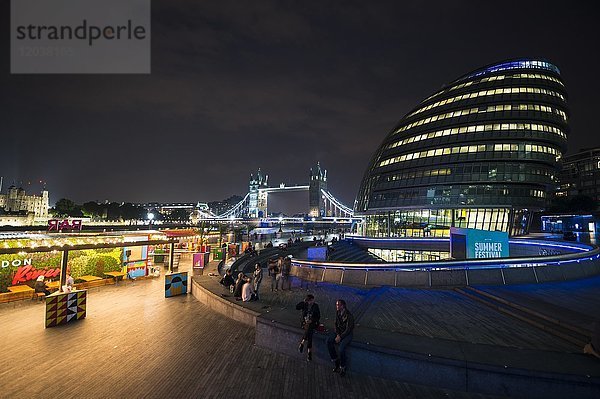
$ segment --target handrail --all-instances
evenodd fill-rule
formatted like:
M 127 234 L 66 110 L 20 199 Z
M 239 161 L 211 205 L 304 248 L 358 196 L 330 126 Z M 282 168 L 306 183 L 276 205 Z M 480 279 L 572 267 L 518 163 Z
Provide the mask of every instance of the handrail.
M 348 270 L 409 271 L 418 271 L 448 269 L 464 270 L 473 269 L 484 269 L 518 267 L 528 267 L 577 262 L 596 259 L 600 258 L 600 248 L 598 247 L 579 243 L 575 244 L 560 242 L 553 242 L 533 240 L 518 240 L 510 239 L 510 243 L 518 245 L 536 245 L 554 247 L 565 247 L 579 251 L 574 253 L 555 255 L 527 257 L 457 260 L 443 260 L 431 262 L 399 262 L 382 264 L 331 262 L 323 262 L 292 259 L 292 264 L 301 267 Z M 445 239 L 433 239 L 438 242 Z

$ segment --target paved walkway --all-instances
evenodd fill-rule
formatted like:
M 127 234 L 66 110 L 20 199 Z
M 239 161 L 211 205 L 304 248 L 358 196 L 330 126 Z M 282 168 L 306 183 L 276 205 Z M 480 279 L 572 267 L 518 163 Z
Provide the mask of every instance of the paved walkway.
M 48 329 L 44 329 L 44 305 L 38 302 L 26 301 L 17 305 L 0 307 L 0 352 L 2 356 L 0 397 L 5 398 L 125 398 L 302 398 L 484 398 L 489 396 L 456 392 L 389 381 L 351 373 L 347 378 L 341 378 L 326 367 L 301 361 L 254 346 L 254 330 L 215 313 L 189 295 L 164 299 L 163 278 L 97 288 L 89 291 L 87 318 L 79 322 Z M 271 304 L 293 301 L 302 296 L 298 291 L 272 297 Z M 332 311 L 325 303 L 325 312 Z M 356 300 L 363 295 L 357 291 Z
M 310 284 L 308 289 L 300 289 L 300 281 L 293 278 L 292 291 L 271 292 L 269 278 L 261 285 L 260 302 L 244 303 L 243 305 L 261 313 L 272 310 L 288 309 L 296 314 L 295 304 L 303 299 L 308 292 L 312 293 L 320 307 L 322 316 L 322 323 L 331 328 L 333 324 L 336 299 L 341 298 L 346 301 L 349 309 L 354 313 L 358 325 L 389 332 L 480 344 L 564 352 L 580 352 L 581 348 L 546 332 L 470 299 L 451 290 L 399 288 L 393 287 L 371 288 L 360 288 L 326 283 Z M 225 289 L 215 284 L 218 279 L 215 275 L 213 283 L 207 288 L 225 295 L 232 299 Z M 596 289 L 600 293 L 600 283 Z
M 588 279 L 541 284 L 529 284 L 500 287 L 477 287 L 480 289 L 515 303 L 520 304 L 538 312 L 551 316 L 585 329 L 592 331 L 594 321 L 600 322 L 600 275 Z

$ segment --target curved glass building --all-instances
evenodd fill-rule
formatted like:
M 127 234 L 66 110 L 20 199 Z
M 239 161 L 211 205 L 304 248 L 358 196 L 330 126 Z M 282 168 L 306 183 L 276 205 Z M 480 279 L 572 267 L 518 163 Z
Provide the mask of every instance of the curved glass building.
M 398 123 L 386 137 L 374 155 L 364 176 L 357 198 L 355 212 L 365 216 L 362 234 L 371 237 L 448 236 L 450 226 L 504 231 L 516 236 L 528 232 L 532 213 L 544 209 L 549 193 L 554 191 L 561 157 L 566 150 L 568 127 L 567 95 L 557 67 L 544 60 L 518 59 L 487 66 L 462 76 L 424 100 Z

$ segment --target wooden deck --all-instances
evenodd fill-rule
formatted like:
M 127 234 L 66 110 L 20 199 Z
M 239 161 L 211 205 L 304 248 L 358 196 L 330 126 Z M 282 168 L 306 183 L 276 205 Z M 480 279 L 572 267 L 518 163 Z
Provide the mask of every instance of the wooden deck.
M 89 291 L 86 320 L 49 329 L 44 329 L 44 305 L 33 301 L 24 301 L 20 306 L 0 307 L 0 348 L 2 359 L 0 397 L 5 398 L 124 398 L 300 398 L 483 398 L 487 396 L 412 385 L 353 374 L 341 378 L 327 367 L 305 362 L 253 346 L 255 330 L 213 312 L 190 296 L 164 298 L 163 278 L 141 281 L 133 285 L 105 286 Z M 290 303 L 302 298 L 305 292 L 295 291 L 273 296 L 272 305 Z M 330 307 L 322 297 L 324 310 L 329 313 Z

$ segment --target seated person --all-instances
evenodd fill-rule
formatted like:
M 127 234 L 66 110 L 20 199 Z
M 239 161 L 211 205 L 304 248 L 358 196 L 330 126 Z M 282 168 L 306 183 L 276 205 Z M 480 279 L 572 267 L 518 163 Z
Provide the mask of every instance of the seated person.
M 242 301 L 247 302 L 255 299 L 255 295 L 254 291 L 253 286 L 250 279 L 248 277 L 243 285 L 242 290 Z
M 231 269 L 228 269 L 223 277 L 220 282 L 220 284 L 224 285 L 225 287 L 229 289 L 230 286 L 235 284 L 235 280 L 233 279 Z
M 65 284 L 63 287 L 63 291 L 66 292 L 71 292 L 73 289 L 74 284 L 74 280 L 69 271 L 67 274 Z
M 237 298 L 241 298 L 242 296 L 242 288 L 245 282 L 246 282 L 246 278 L 244 274 L 240 272 L 234 286 L 233 296 Z
M 37 279 L 34 286 L 35 293 L 44 293 L 45 295 L 49 295 L 50 293 L 46 284 L 44 281 L 44 276 L 42 275 L 37 277 Z

